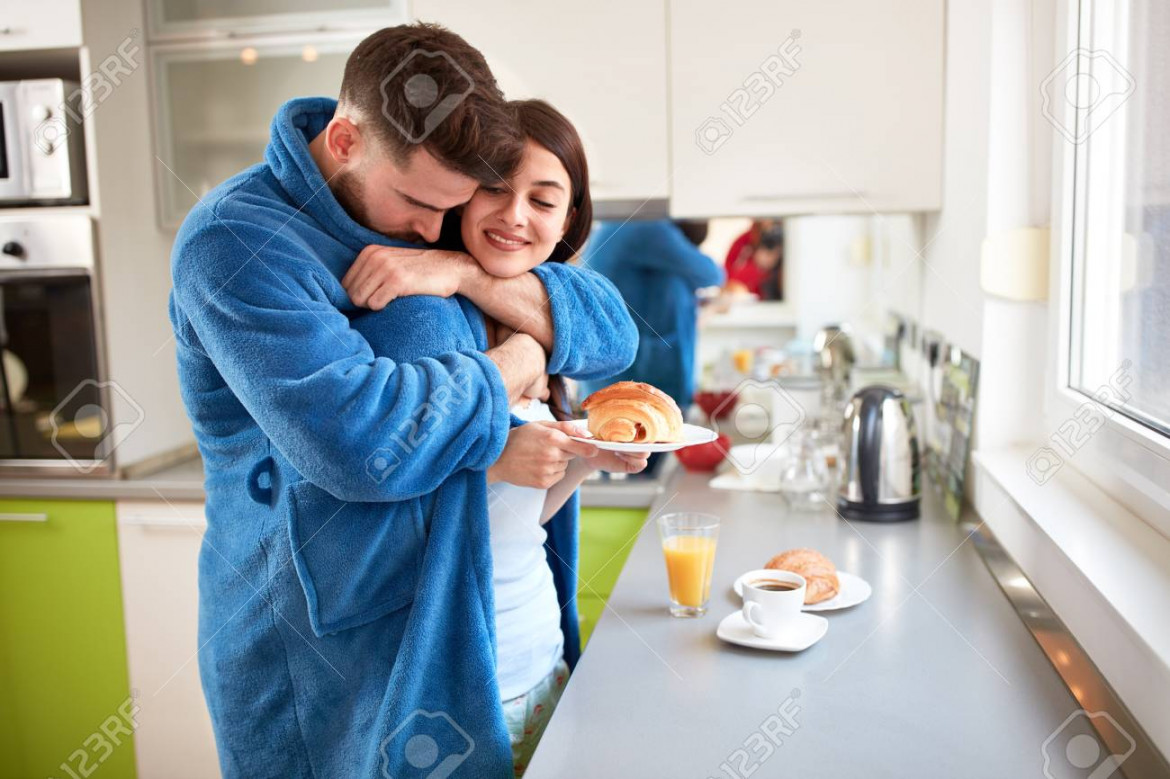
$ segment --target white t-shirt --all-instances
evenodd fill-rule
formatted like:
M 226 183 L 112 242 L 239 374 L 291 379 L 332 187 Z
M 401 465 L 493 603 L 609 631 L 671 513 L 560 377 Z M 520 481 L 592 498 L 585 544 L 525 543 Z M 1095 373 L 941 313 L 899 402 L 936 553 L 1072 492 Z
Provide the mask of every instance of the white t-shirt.
M 547 536 L 540 519 L 547 491 L 499 482 L 489 485 L 490 546 L 493 558 L 493 579 L 497 642 L 497 677 L 502 701 L 522 695 L 551 673 L 563 654 L 563 635 L 560 628 L 560 610 L 554 582 L 543 545 Z M 533 400 L 529 406 L 523 401 L 512 408 L 512 412 L 525 421 L 554 420 L 547 404 Z

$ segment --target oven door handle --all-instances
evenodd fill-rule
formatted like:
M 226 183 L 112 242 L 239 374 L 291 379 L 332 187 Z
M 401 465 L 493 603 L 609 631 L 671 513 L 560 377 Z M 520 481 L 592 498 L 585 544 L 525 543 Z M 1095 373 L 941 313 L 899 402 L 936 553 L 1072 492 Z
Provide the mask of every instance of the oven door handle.
M 20 513 L 0 512 L 0 522 L 48 522 L 48 515 L 45 513 Z

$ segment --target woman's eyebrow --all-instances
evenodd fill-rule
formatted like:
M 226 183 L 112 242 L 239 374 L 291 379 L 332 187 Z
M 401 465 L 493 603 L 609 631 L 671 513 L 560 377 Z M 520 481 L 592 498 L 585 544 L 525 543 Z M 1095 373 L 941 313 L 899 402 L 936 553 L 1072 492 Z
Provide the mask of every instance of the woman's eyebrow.
M 564 191 L 564 186 L 560 182 L 553 180 L 543 180 L 534 182 L 534 186 L 540 186 L 553 187 Z

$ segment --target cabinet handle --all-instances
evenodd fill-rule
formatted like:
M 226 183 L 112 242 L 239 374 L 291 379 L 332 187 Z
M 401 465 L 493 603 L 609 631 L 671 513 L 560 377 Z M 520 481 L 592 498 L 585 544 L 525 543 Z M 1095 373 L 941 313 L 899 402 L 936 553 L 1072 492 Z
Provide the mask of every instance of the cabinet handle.
M 48 522 L 48 515 L 45 513 L 0 513 L 0 521 L 17 522 Z
M 742 202 L 774 202 L 829 199 L 845 199 L 863 197 L 868 197 L 868 193 L 861 191 L 839 191 L 835 192 L 812 193 L 797 195 L 745 195 L 740 198 Z
M 142 515 L 130 515 L 119 519 L 119 525 L 126 526 L 165 529 L 205 530 L 205 520 L 192 518 L 168 517 L 161 517 Z

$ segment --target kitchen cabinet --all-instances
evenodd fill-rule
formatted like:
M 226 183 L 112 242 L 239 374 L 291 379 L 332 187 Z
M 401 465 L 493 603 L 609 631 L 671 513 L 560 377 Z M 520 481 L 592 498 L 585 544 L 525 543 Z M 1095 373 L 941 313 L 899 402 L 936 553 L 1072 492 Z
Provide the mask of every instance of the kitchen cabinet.
M 874 3 L 863 0 L 744 0 L 731 14 L 722 6 L 697 0 L 670 0 L 670 53 L 672 180 L 671 213 L 676 216 L 762 216 L 804 213 L 938 210 L 941 202 L 944 54 L 944 0 L 909 0 L 897 3 Z
M 483 52 L 501 88 L 509 99 L 545 98 L 573 122 L 585 143 L 590 169 L 591 193 L 594 200 L 635 200 L 635 205 L 648 198 L 665 198 L 668 193 L 669 155 L 667 145 L 666 11 L 663 2 L 625 2 L 613 0 L 571 4 L 519 0 L 508 5 L 505 13 L 499 5 L 461 0 L 415 0 L 413 6 L 415 18 L 440 23 L 459 33 Z
M 578 576 L 578 612 L 580 621 L 581 641 L 583 648 L 603 611 L 635 539 L 646 521 L 648 514 L 646 509 L 606 508 L 581 508 L 580 517 Z
M 160 220 L 162 227 L 177 227 L 191 207 L 215 186 L 251 165 L 261 162 L 268 142 L 271 122 L 278 108 L 290 98 L 309 95 L 337 96 L 346 60 L 362 36 L 349 34 L 315 34 L 310 41 L 289 39 L 265 43 L 244 40 L 150 47 L 155 89 L 153 106 L 157 152 L 162 164 L 157 166 Z
M 121 501 L 116 505 L 130 683 L 142 692 L 135 746 L 139 775 L 172 779 L 212 779 L 220 775 L 212 727 L 201 687 L 198 664 L 198 558 L 206 525 L 201 502 Z
M 241 0 L 147 0 L 146 5 L 151 40 L 221 37 L 234 35 L 291 31 L 324 31 L 351 28 L 372 30 L 406 21 L 406 0 Z
M 112 502 L 5 500 L 0 501 L 0 670 L 0 779 L 86 776 L 100 766 L 102 777 L 135 777 L 133 724 L 139 695 L 132 697 L 127 670 L 114 507 Z
M 80 6 L 79 0 L 6 0 L 0 13 L 0 51 L 79 47 L 82 43 Z

